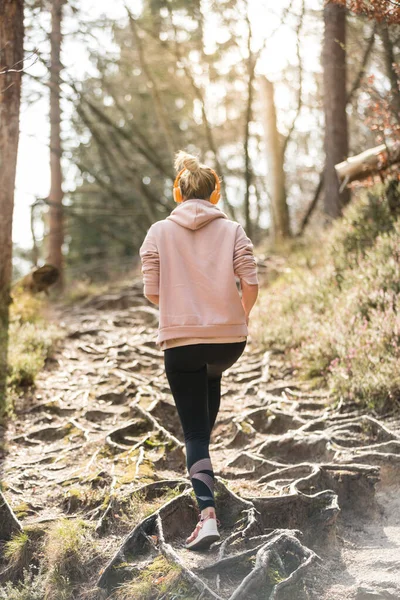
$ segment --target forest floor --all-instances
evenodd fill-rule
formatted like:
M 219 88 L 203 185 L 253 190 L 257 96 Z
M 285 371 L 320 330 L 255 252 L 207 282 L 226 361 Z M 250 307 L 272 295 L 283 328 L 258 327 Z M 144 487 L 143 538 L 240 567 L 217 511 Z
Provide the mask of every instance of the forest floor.
M 35 389 L 16 406 L 17 417 L 7 430 L 7 453 L 3 462 L 4 493 L 24 528 L 46 528 L 64 518 L 92 523 L 93 552 L 85 569 L 89 576 L 76 583 L 71 598 L 141 598 L 135 587 L 158 556 L 175 565 L 193 592 L 149 595 L 145 598 L 282 599 L 357 600 L 400 599 L 400 415 L 379 417 L 352 404 L 334 404 L 325 390 L 313 390 L 285 363 L 283 355 L 257 345 L 250 335 L 244 354 L 223 376 L 221 410 L 213 433 L 211 455 L 217 479 L 216 494 L 217 510 L 221 525 L 221 540 L 207 552 L 186 552 L 184 542 L 197 521 L 197 512 L 185 467 L 183 437 L 164 370 L 163 354 L 155 344 L 158 310 L 143 299 L 141 280 L 129 287 L 95 297 L 69 307 L 57 306 L 52 317 L 66 331 L 53 356 L 37 379 Z

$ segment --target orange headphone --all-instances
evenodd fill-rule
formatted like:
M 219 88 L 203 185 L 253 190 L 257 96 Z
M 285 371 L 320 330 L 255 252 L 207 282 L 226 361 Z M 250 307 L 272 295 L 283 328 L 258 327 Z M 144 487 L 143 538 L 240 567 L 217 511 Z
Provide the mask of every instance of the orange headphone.
M 183 201 L 182 194 L 179 184 L 180 179 L 182 175 L 186 168 L 183 168 L 178 174 L 174 182 L 173 193 L 173 197 L 176 203 L 180 203 Z M 220 181 L 215 171 L 210 169 L 213 174 L 215 178 L 216 184 L 215 188 L 210 197 L 210 202 L 213 204 L 217 204 L 220 199 L 221 195 L 221 186 Z

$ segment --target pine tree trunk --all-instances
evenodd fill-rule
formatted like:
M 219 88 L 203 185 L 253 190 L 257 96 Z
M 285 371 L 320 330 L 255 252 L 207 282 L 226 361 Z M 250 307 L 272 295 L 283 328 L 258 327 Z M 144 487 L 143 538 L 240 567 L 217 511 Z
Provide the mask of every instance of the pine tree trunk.
M 268 166 L 268 175 L 271 200 L 272 242 L 277 243 L 291 236 L 289 218 L 289 213 L 286 198 L 286 186 L 283 159 L 282 145 L 277 126 L 276 111 L 274 99 L 274 90 L 273 85 L 266 77 L 261 77 L 260 80 L 261 91 L 263 100 L 263 121 L 265 136 L 265 140 L 266 154 Z
M 331 218 L 336 218 L 341 215 L 343 206 L 349 202 L 350 192 L 346 188 L 341 194 L 339 183 L 335 169 L 335 165 L 345 160 L 348 155 L 348 131 L 346 107 L 346 99 L 347 95 L 346 86 L 346 9 L 329 1 L 324 7 L 324 21 L 325 27 L 322 57 L 324 89 L 325 135 L 324 212 Z
M 60 82 L 61 65 L 60 58 L 62 36 L 61 34 L 62 8 L 65 0 L 52 0 L 51 13 L 52 24 L 51 43 L 50 88 L 50 159 L 51 181 L 49 199 L 49 216 L 48 220 L 49 232 L 47 262 L 58 268 L 60 275 L 57 286 L 60 290 L 63 286 L 64 280 L 62 247 L 64 240 L 64 221 L 61 159 L 62 155 L 61 134 Z
M 21 92 L 21 70 L 23 66 L 23 39 L 24 35 L 23 14 L 23 0 L 1 0 L 0 5 L 0 178 L 0 416 L 3 411 L 5 404 L 7 365 L 8 328 L 10 295 L 10 287 L 12 271 L 12 226 L 14 202 L 14 192 L 19 136 L 19 115 Z

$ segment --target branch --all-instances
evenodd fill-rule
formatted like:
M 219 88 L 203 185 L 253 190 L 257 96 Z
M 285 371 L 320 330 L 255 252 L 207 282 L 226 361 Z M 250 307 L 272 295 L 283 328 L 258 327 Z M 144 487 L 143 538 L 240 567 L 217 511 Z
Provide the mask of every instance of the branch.
M 222 166 L 219 160 L 217 148 L 211 128 L 208 119 L 205 108 L 205 103 L 203 95 L 200 89 L 197 85 L 184 57 L 182 56 L 176 34 L 176 27 L 173 21 L 172 9 L 168 4 L 171 25 L 174 32 L 175 50 L 175 56 L 178 61 L 182 63 L 185 74 L 189 80 L 192 88 L 196 97 L 199 101 L 201 105 L 202 116 L 205 128 L 206 136 L 208 144 L 215 157 L 216 169 L 222 180 L 221 185 L 225 203 L 232 219 L 236 221 L 236 215 L 234 207 L 229 203 L 224 179 Z
M 140 63 L 143 71 L 151 85 L 151 92 L 153 99 L 154 106 L 157 119 L 164 134 L 170 156 L 171 164 L 173 164 L 176 144 L 170 125 L 168 121 L 168 116 L 165 111 L 160 95 L 157 83 L 150 70 L 146 61 L 141 39 L 138 33 L 136 20 L 125 2 L 125 8 L 128 14 L 129 22 L 132 34 L 137 47 Z
M 305 10 L 305 2 L 306 1 L 302 0 L 301 12 L 299 18 L 299 22 L 296 31 L 296 50 L 298 62 L 299 70 L 299 80 L 298 101 L 297 110 L 288 133 L 284 141 L 282 151 L 282 157 L 284 157 L 288 143 L 294 130 L 296 122 L 300 114 L 302 107 L 302 98 L 303 76 L 303 70 L 300 49 L 300 38 L 301 30 L 303 25 Z
M 38 53 L 37 49 L 33 50 L 31 55 L 14 63 L 11 67 L 5 67 L 1 72 L 0 70 L 0 75 L 4 75 L 10 73 L 24 73 L 26 72 L 24 68 L 19 69 L 15 68 L 17 65 L 21 64 L 30 58 L 35 55 L 35 58 L 31 65 L 30 65 L 26 68 L 28 68 L 32 67 L 38 60 L 39 59 L 38 54 Z
M 301 222 L 300 227 L 295 237 L 301 236 L 303 233 L 305 228 L 308 223 L 312 213 L 316 207 L 320 194 L 322 190 L 324 178 L 324 173 L 320 173 L 319 181 L 312 200 Z

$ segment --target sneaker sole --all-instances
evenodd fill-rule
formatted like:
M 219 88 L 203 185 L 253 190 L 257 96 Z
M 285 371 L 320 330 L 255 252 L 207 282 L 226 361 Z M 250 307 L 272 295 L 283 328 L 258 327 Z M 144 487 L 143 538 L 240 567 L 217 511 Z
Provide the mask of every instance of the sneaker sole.
M 220 536 L 215 534 L 211 534 L 203 537 L 199 540 L 194 540 L 190 543 L 185 545 L 186 549 L 195 550 L 208 549 L 212 543 L 216 542 L 216 541 L 220 540 Z

